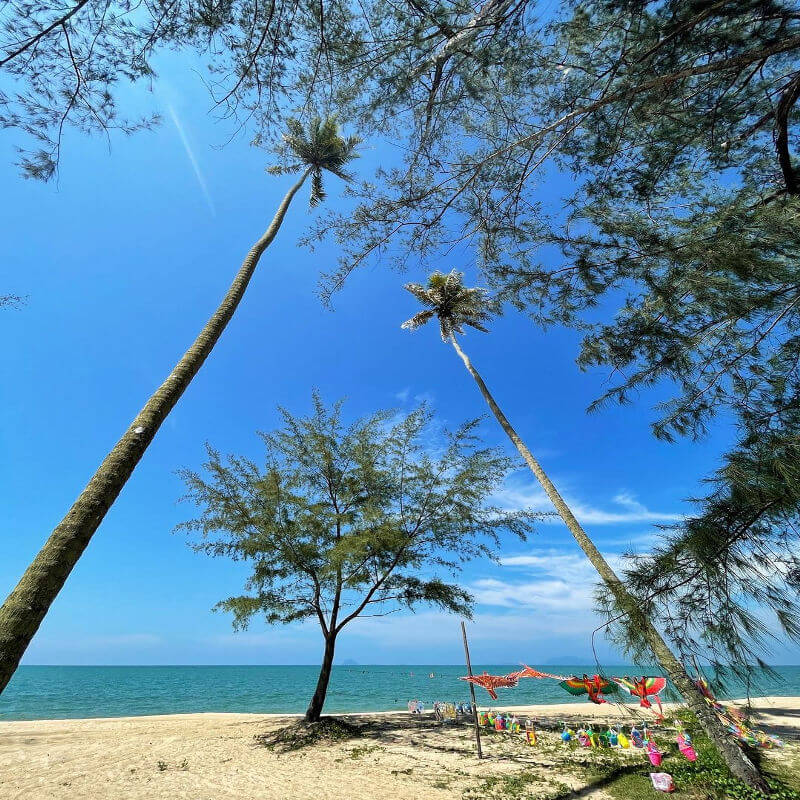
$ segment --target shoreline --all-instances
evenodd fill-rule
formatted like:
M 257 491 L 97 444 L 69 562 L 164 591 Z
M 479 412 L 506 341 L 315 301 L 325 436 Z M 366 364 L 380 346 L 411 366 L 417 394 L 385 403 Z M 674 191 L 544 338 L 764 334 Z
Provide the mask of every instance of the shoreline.
M 651 709 L 644 709 L 636 702 L 608 702 L 597 706 L 586 701 L 580 702 L 533 704 L 508 704 L 502 698 L 496 703 L 477 703 L 477 710 L 484 711 L 514 712 L 533 717 L 549 717 L 561 715 L 565 718 L 634 718 L 641 719 L 655 716 Z M 258 720 L 297 719 L 305 715 L 301 712 L 234 712 L 209 711 L 205 712 L 178 712 L 166 714 L 141 714 L 105 717 L 63 717 L 28 719 L 0 719 L 0 734 L 5 726 L 17 725 L 103 723 L 146 721 L 208 720 L 254 722 Z M 750 698 L 750 703 L 756 715 L 768 714 L 770 708 L 777 708 L 782 702 L 790 709 L 800 709 L 800 696 L 770 695 Z M 323 717 L 384 717 L 396 715 L 413 716 L 405 709 L 389 709 L 323 713 Z M 746 697 L 730 700 L 720 700 L 724 705 L 746 706 L 748 702 Z M 683 705 L 677 702 L 663 702 L 665 716 L 675 709 Z M 427 705 L 422 718 L 432 715 L 432 709 Z

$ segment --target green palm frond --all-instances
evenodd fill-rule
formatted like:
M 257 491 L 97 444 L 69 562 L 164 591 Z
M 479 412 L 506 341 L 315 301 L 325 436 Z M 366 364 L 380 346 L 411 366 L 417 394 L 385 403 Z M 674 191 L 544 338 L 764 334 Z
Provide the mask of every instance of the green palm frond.
M 412 330 L 422 326 L 435 316 L 439 320 L 442 339 L 447 342 L 454 334 L 463 334 L 465 325 L 484 332 L 488 332 L 487 324 L 495 314 L 500 313 L 500 306 L 488 293 L 486 289 L 479 287 L 470 288 L 463 285 L 463 273 L 453 270 L 449 273 L 435 272 L 429 276 L 427 287 L 414 283 L 409 283 L 404 286 L 419 302 L 428 308 L 419 312 L 413 317 L 402 324 L 402 328 Z
M 311 168 L 311 206 L 315 206 L 325 198 L 326 194 L 323 183 L 323 173 L 327 171 L 348 183 L 354 176 L 344 168 L 349 162 L 360 156 L 355 150 L 362 139 L 356 136 L 343 137 L 335 116 L 322 117 L 316 116 L 305 127 L 299 119 L 291 118 L 287 120 L 287 131 L 283 137 L 286 147 L 297 160 L 299 168 Z
M 409 283 L 404 286 L 420 303 L 426 306 L 431 307 L 436 305 L 435 301 L 432 300 L 429 293 L 429 289 L 419 284 L 413 283 Z
M 324 188 L 322 174 L 320 170 L 313 170 L 311 177 L 311 184 L 310 205 L 313 207 L 322 202 L 326 196 L 326 192 Z
M 409 330 L 415 330 L 426 323 L 435 316 L 436 312 L 430 308 L 419 312 L 409 319 L 402 323 L 401 328 Z

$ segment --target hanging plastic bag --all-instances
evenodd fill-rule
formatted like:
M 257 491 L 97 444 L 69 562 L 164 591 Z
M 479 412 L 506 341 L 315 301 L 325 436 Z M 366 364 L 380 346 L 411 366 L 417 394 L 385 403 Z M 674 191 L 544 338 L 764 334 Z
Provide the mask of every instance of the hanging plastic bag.
M 679 733 L 677 737 L 677 741 L 680 752 L 690 761 L 694 762 L 697 758 L 697 754 L 692 745 L 690 737 L 685 734 Z
M 651 782 L 655 790 L 669 793 L 675 791 L 675 785 L 672 776 L 667 773 L 650 773 Z
M 646 749 L 648 757 L 653 766 L 660 766 L 663 756 L 661 752 L 652 740 L 647 742 Z

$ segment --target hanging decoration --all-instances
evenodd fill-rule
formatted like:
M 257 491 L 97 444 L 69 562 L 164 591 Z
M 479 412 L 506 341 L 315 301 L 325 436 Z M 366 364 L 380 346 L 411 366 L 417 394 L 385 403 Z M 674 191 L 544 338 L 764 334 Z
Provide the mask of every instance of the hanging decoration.
M 566 676 L 562 676 L 539 671 L 532 668 L 525 664 L 522 664 L 523 669 L 510 673 L 520 678 L 534 678 L 543 679 L 541 678 L 553 679 L 561 681 L 570 679 Z
M 621 678 L 615 676 L 610 679 L 627 693 L 640 699 L 640 706 L 648 709 L 652 707 L 651 698 L 655 701 L 658 707 L 657 717 L 663 721 L 663 711 L 660 694 L 666 687 L 666 679 L 659 676 L 644 676 L 631 678 L 627 675 Z
M 714 696 L 706 680 L 700 676 L 694 683 L 701 692 L 709 705 L 715 712 L 720 720 L 734 737 L 750 745 L 764 748 L 783 747 L 784 743 L 780 738 L 760 730 L 751 728 L 746 722 L 745 715 L 739 710 L 732 706 L 726 706 L 720 703 Z
M 463 676 L 459 679 L 472 683 L 485 689 L 493 700 L 497 700 L 498 696 L 495 690 L 498 688 L 515 688 L 518 684 L 518 677 L 516 673 L 512 673 L 504 676 L 491 675 L 486 672 L 480 675 Z
M 607 701 L 602 695 L 603 692 L 610 693 L 614 693 L 618 690 L 616 685 L 602 676 L 596 674 L 590 677 L 585 674 L 580 678 L 573 676 L 561 681 L 559 685 L 571 694 L 578 696 L 580 695 L 587 694 L 590 701 L 596 704 L 606 703 Z

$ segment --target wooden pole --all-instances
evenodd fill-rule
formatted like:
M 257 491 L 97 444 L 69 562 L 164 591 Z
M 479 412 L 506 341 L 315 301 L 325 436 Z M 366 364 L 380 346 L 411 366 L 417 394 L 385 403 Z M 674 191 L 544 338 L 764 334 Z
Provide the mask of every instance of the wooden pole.
M 478 719 L 477 708 L 474 688 L 474 684 L 469 682 L 475 730 L 475 734 L 477 749 L 477 757 L 482 760 L 482 753 L 480 733 L 480 727 Z M 471 664 L 465 625 L 462 620 L 461 626 L 468 676 L 472 676 Z

